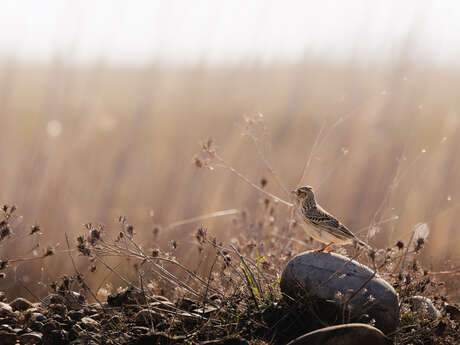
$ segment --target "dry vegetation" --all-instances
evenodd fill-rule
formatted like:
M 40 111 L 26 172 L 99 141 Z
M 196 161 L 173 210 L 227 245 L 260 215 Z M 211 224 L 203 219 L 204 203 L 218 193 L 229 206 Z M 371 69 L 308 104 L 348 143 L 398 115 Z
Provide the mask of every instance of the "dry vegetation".
M 1 258 L 7 278 L 1 281 L 0 289 L 9 291 L 10 296 L 32 293 L 37 297 L 45 295 L 50 287 L 69 289 L 69 284 L 54 283 L 61 274 L 72 274 L 72 289 L 82 289 L 89 299 L 101 300 L 121 286 L 135 285 L 142 290 L 174 299 L 185 296 L 219 309 L 218 317 L 204 323 L 192 322 L 191 328 L 169 324 L 162 330 L 175 334 L 193 334 L 195 340 L 213 328 L 219 337 L 260 331 L 260 339 L 268 340 L 266 315 L 280 316 L 278 280 L 282 267 L 291 256 L 313 245 L 290 221 L 289 209 L 271 195 L 289 201 L 285 191 L 301 183 L 316 186 L 321 203 L 340 217 L 349 228 L 381 250 L 382 271 L 404 297 L 421 292 L 437 299 L 441 308 L 445 300 L 458 300 L 458 275 L 451 272 L 458 267 L 460 238 L 456 225 L 460 196 L 459 168 L 460 101 L 456 92 L 460 87 L 460 70 L 404 62 L 381 64 L 338 64 L 309 61 L 293 64 L 262 65 L 256 62 L 224 67 L 174 67 L 154 64 L 148 68 L 111 68 L 103 63 L 90 67 L 71 67 L 58 60 L 51 66 L 21 66 L 13 62 L 0 68 L 1 160 L 0 201 L 19 207 L 20 212 L 5 208 L 3 218 Z M 421 332 L 408 310 L 403 323 L 408 333 L 401 333 L 400 344 L 409 344 Z M 201 138 L 214 137 L 217 143 L 203 142 L 204 155 L 196 156 Z M 409 247 L 417 252 L 406 255 L 394 245 L 399 241 Z M 440 321 L 426 320 L 429 330 L 437 329 Z M 443 318 L 447 334 L 457 327 Z M 423 243 L 417 240 L 423 227 Z M 414 270 L 409 275 L 401 264 Z M 447 280 L 440 286 L 436 278 Z

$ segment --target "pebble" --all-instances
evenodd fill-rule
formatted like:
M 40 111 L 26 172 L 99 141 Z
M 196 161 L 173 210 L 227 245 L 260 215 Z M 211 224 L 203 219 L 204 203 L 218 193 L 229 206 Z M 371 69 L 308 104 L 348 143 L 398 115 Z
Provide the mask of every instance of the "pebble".
M 13 313 L 13 309 L 9 304 L 2 302 L 0 302 L 0 317 L 3 317 L 15 315 Z
M 1 331 L 0 334 L 0 345 L 15 345 L 16 343 L 17 337 L 15 333 L 9 332 L 5 332 Z
M 98 331 L 100 328 L 100 324 L 95 320 L 89 317 L 83 317 L 80 322 L 80 324 L 84 329 L 92 331 Z
M 32 333 L 28 333 L 20 335 L 18 338 L 21 344 L 25 345 L 29 345 L 40 344 L 42 341 L 43 334 L 36 332 L 30 332 Z
M 55 314 L 59 315 L 63 317 L 65 317 L 67 313 L 67 307 L 63 304 L 51 304 L 49 307 L 50 311 Z
M 412 296 L 409 300 L 409 302 L 413 310 L 419 313 L 426 314 L 427 314 L 433 318 L 438 318 L 441 316 L 441 312 L 435 307 L 432 301 L 428 298 L 421 296 Z
M 18 310 L 20 311 L 24 311 L 30 308 L 33 308 L 34 306 L 31 302 L 24 298 L 20 298 L 20 297 L 15 299 L 11 302 L 9 304 L 13 309 L 14 311 Z
M 288 345 L 334 345 L 338 344 L 343 345 L 353 345 L 357 344 L 364 345 L 388 345 L 392 344 L 392 341 L 384 335 L 381 331 L 376 328 L 366 324 L 352 323 L 353 324 L 348 324 L 326 327 L 306 334 L 291 341 Z
M 82 319 L 85 315 L 82 311 L 70 311 L 67 315 L 69 318 L 75 321 L 78 321 Z

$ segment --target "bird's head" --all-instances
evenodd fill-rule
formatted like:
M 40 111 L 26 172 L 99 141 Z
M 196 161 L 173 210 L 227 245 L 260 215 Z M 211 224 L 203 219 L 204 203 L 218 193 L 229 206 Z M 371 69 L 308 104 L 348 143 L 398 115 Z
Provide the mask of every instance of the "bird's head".
M 308 186 L 302 186 L 304 187 L 300 187 L 293 191 L 291 192 L 298 201 L 302 201 L 306 199 L 310 196 L 313 195 L 313 191 L 312 187 Z

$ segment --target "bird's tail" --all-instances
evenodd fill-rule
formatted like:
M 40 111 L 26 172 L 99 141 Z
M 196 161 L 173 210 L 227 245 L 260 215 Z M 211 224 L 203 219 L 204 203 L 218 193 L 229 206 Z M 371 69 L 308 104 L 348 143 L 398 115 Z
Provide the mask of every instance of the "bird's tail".
M 361 240 L 357 239 L 358 244 L 364 247 L 365 247 L 370 250 L 374 250 L 374 248 L 370 246 L 370 245 L 365 242 Z

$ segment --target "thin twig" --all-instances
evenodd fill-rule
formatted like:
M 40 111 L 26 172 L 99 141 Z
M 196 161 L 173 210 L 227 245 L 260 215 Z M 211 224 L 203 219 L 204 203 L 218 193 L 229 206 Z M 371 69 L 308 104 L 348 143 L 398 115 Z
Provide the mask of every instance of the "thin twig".
M 215 152 L 214 157 L 224 165 L 221 166 L 229 170 L 255 189 L 271 198 L 276 201 L 282 203 L 287 206 L 291 207 L 295 206 L 293 204 L 280 198 L 269 192 L 268 192 L 249 180 L 246 176 L 243 175 L 229 164 L 222 158 L 216 153 Z
M 89 292 L 97 303 L 99 304 L 104 313 L 106 313 L 106 311 L 102 303 L 88 286 L 84 280 L 83 276 L 78 270 L 70 250 L 70 245 L 67 233 L 65 233 L 65 237 L 67 246 L 69 250 L 68 254 L 70 258 L 75 271 L 79 278 L 80 276 L 83 289 Z
M 239 213 L 239 210 L 235 209 L 229 209 L 227 210 L 217 211 L 215 212 L 199 216 L 186 219 L 174 222 L 165 227 L 167 228 L 165 229 L 170 229 L 183 225 L 197 222 L 203 220 L 211 218 L 221 217 L 222 216 L 233 215 Z

